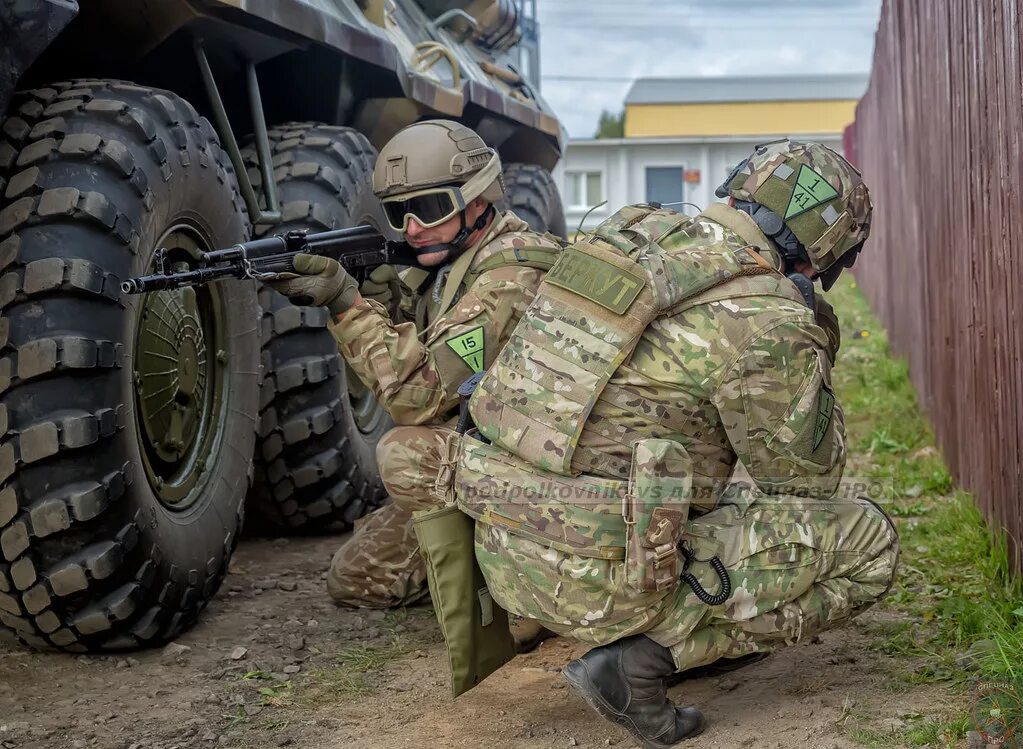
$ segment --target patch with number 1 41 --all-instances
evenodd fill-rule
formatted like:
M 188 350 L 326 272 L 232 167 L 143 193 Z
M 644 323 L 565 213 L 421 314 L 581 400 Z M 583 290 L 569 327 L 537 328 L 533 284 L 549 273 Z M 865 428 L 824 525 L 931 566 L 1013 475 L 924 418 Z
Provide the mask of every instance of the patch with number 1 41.
M 475 373 L 483 372 L 484 365 L 484 353 L 485 349 L 484 328 L 480 326 L 447 340 L 446 345 L 454 351 L 470 368 Z
M 816 207 L 839 197 L 838 191 L 819 173 L 810 167 L 804 164 L 801 168 L 784 217 L 786 221 L 802 214 Z

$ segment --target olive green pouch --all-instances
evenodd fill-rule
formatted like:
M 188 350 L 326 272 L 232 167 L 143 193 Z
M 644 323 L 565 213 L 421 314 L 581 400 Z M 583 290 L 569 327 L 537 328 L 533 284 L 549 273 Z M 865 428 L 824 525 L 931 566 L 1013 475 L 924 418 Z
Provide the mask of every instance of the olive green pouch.
M 475 557 L 474 542 L 475 521 L 453 505 L 438 509 L 416 512 L 413 517 L 414 527 L 427 568 L 429 587 L 436 615 L 441 628 L 448 654 L 453 696 L 457 697 L 475 686 L 514 657 L 514 643 L 509 628 L 507 614 L 492 598 Z
M 682 566 L 677 546 L 686 529 L 691 499 L 692 481 L 692 460 L 683 446 L 676 441 L 665 439 L 644 439 L 634 444 L 628 494 L 623 498 L 622 512 L 628 530 L 625 567 L 627 583 L 640 591 L 662 591 L 678 585 Z

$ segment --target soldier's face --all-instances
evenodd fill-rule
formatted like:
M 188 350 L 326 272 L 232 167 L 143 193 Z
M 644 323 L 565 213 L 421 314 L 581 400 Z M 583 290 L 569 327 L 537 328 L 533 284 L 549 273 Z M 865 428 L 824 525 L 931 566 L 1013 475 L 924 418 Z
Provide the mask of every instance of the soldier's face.
M 452 241 L 460 230 L 461 224 L 458 214 L 440 225 L 427 228 L 422 226 L 414 217 L 409 219 L 405 234 L 405 240 L 415 249 L 437 245 L 446 245 Z M 451 252 L 446 248 L 441 250 L 418 255 L 418 259 L 421 265 L 429 267 L 442 264 Z
M 414 218 L 410 218 L 405 232 L 405 240 L 415 249 L 439 245 L 447 245 L 453 241 L 462 227 L 460 218 L 457 214 L 443 223 L 429 228 L 423 226 Z M 422 266 L 429 267 L 443 264 L 452 252 L 446 248 L 437 251 L 417 255 L 419 262 Z M 472 226 L 486 207 L 486 202 L 476 198 L 467 207 L 465 213 L 466 225 Z

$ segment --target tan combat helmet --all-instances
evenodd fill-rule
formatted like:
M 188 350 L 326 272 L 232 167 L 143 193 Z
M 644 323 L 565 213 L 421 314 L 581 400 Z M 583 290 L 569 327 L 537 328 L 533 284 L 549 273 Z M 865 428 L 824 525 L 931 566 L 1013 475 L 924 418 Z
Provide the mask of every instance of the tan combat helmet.
M 869 234 L 872 208 L 868 190 L 859 172 L 838 153 L 818 143 L 799 142 L 788 139 L 758 147 L 746 161 L 740 163 L 717 192 L 718 197 L 731 196 L 737 201 L 753 203 L 768 209 L 773 216 L 753 216 L 770 237 L 773 222 L 781 230 L 787 227 L 806 251 L 807 258 L 821 279 L 825 290 L 829 289 L 844 267 L 851 267 Z
M 462 211 L 474 198 L 481 197 L 492 204 L 504 198 L 504 186 L 500 158 L 473 130 L 457 122 L 437 119 L 415 123 L 399 131 L 380 151 L 373 176 L 373 191 L 382 202 L 388 221 L 395 230 L 404 231 L 410 216 L 426 227 L 439 225 Z

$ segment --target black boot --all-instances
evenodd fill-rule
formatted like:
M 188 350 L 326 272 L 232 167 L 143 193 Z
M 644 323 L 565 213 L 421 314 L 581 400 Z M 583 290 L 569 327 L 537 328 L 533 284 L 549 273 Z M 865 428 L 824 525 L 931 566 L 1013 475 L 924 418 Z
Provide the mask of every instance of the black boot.
M 666 681 L 666 685 L 669 689 L 687 680 L 716 677 L 742 669 L 766 659 L 770 653 L 764 652 L 757 652 L 733 658 L 721 658 L 709 664 L 688 669 L 684 671 L 672 674 Z
M 699 734 L 705 725 L 702 714 L 693 707 L 676 708 L 666 696 L 665 680 L 674 672 L 675 666 L 669 650 L 643 635 L 627 638 L 606 646 L 596 647 L 580 658 L 569 663 L 563 670 L 566 680 L 600 714 L 628 730 L 647 749 L 665 749 L 686 738 Z

